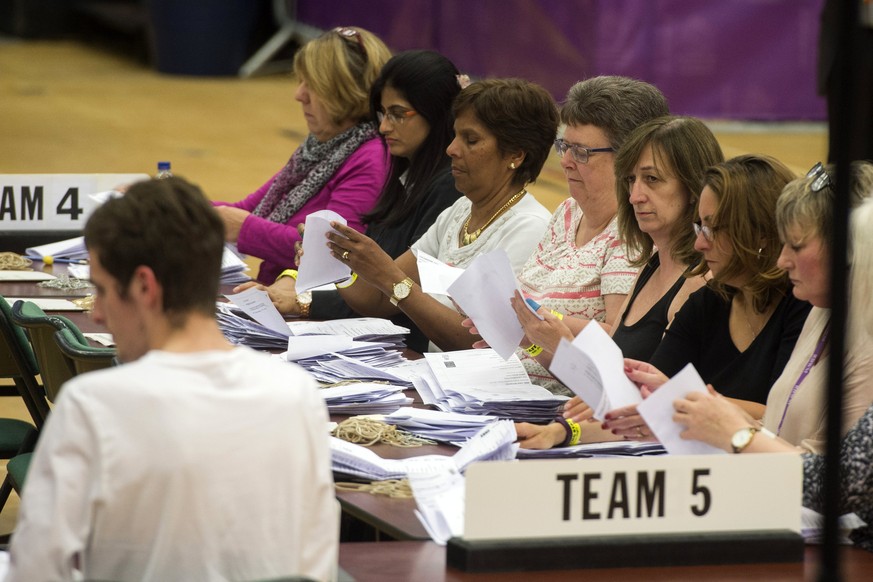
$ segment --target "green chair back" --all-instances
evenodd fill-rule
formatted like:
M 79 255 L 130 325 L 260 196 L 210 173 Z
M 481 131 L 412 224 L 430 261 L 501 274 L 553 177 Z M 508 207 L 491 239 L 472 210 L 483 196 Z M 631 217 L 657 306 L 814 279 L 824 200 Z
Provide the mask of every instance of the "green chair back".
M 116 360 L 116 350 L 109 348 L 97 348 L 79 340 L 73 330 L 68 327 L 55 332 L 54 339 L 60 350 L 71 362 L 77 375 L 113 366 Z
M 41 428 L 49 414 L 49 409 L 44 390 L 37 378 L 39 371 L 36 359 L 31 346 L 23 330 L 13 323 L 11 308 L 5 298 L 0 295 L 0 377 L 12 379 L 28 411 L 37 427 Z

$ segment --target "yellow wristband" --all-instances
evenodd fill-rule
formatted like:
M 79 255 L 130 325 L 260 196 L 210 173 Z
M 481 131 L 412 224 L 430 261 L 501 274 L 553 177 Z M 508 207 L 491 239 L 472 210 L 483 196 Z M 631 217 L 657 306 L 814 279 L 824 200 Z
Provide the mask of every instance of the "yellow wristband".
M 550 310 L 550 313 L 557 318 L 557 319 L 562 320 L 564 316 L 564 314 L 555 310 Z
M 573 420 L 568 418 L 566 420 L 571 430 L 572 435 L 570 440 L 567 446 L 573 446 L 577 445 L 580 441 L 581 437 L 581 429 L 580 425 Z
M 298 277 L 298 271 L 294 269 L 286 269 L 277 276 L 276 281 L 278 281 L 282 278 L 286 277 L 290 277 L 296 281 Z
M 338 289 L 344 289 L 349 287 L 353 285 L 356 281 L 358 277 L 356 273 L 352 271 L 350 278 L 345 281 L 340 283 L 336 283 L 335 286 Z
M 532 357 L 536 357 L 543 352 L 543 348 L 536 344 L 532 344 L 523 350 Z

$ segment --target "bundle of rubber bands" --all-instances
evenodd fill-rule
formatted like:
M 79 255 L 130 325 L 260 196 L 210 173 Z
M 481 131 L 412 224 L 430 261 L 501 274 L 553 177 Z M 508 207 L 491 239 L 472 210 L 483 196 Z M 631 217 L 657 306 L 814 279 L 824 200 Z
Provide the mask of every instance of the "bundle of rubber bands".
M 30 266 L 32 265 L 32 261 L 26 257 L 13 252 L 0 252 L 0 270 L 30 270 Z
M 340 422 L 331 434 L 336 437 L 348 442 L 368 446 L 381 443 L 399 447 L 417 447 L 428 444 L 438 444 L 434 441 L 422 438 L 398 429 L 394 426 L 374 419 L 362 417 L 352 417 Z
M 369 483 L 335 482 L 336 489 L 342 491 L 365 492 L 375 495 L 381 495 L 393 498 L 412 498 L 413 496 L 408 479 L 402 479 L 398 480 L 394 480 L 376 481 Z

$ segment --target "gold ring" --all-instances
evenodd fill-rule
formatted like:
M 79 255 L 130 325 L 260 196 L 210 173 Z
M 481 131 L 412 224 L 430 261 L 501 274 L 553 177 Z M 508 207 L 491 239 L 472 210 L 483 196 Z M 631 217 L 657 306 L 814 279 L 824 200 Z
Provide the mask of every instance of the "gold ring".
M 347 261 L 349 257 L 350 253 L 348 250 L 347 250 L 343 252 L 341 256 L 342 260 Z

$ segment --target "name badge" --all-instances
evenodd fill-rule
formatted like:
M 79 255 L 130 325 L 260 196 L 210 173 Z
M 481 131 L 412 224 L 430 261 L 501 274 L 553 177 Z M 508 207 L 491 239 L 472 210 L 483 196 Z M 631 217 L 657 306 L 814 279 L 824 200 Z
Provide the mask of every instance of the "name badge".
M 802 493 L 802 458 L 796 454 L 748 454 L 744 455 L 693 455 L 611 459 L 571 459 L 477 463 L 467 468 L 464 539 L 470 540 L 664 533 L 788 530 L 800 533 Z
M 127 184 L 149 178 L 147 174 L 48 174 L 40 175 L 18 174 L 0 175 L 0 229 L 8 231 L 35 231 L 44 230 L 81 231 L 91 212 L 100 204 L 88 195 L 110 190 L 121 184 Z

